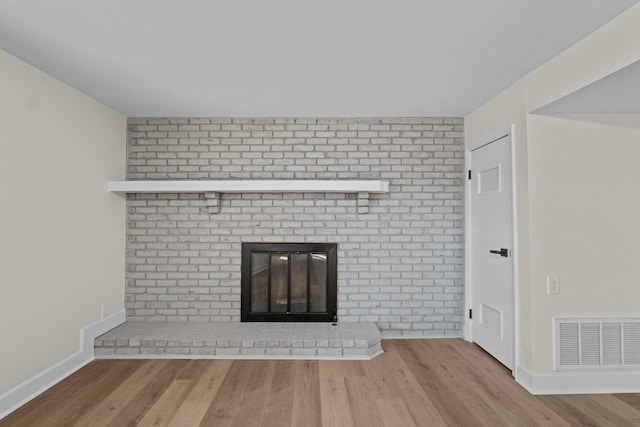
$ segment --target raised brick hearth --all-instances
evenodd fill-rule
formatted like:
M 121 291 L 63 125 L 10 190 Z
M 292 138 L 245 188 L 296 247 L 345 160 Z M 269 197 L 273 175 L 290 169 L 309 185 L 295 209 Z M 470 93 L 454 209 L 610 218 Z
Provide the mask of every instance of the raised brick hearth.
M 334 326 L 330 323 L 299 323 L 295 322 L 279 323 L 255 322 L 251 323 L 229 322 L 127 322 L 99 337 L 95 341 L 95 354 L 97 358 L 147 358 L 151 357 L 170 358 L 289 358 L 331 359 L 335 358 L 350 359 L 369 359 L 382 352 L 380 332 L 372 322 L 353 323 L 341 322 Z

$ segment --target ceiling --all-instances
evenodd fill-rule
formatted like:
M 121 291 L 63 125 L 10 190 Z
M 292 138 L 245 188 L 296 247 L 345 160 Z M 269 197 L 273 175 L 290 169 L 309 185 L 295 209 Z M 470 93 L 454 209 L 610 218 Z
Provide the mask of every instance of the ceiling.
M 272 0 L 268 1 L 252 0 L 0 0 L 0 47 L 126 115 L 141 116 L 463 116 L 524 75 L 612 19 L 639 0 Z

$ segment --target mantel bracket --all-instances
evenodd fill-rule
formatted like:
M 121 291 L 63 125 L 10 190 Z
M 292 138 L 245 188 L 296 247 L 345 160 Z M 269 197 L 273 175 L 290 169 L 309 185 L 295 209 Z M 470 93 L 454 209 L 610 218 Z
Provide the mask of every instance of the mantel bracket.
M 220 213 L 221 205 L 222 203 L 221 198 L 221 194 L 217 192 L 205 192 L 204 194 L 209 214 L 216 214 Z
M 360 214 L 365 214 L 369 213 L 369 193 L 367 192 L 361 192 L 357 193 L 357 213 Z

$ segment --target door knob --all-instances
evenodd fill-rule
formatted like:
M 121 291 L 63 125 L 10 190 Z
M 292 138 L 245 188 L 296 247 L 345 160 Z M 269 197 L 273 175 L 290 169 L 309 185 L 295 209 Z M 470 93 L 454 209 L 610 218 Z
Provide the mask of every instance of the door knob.
M 490 250 L 490 253 L 494 254 L 498 254 L 503 257 L 507 257 L 509 256 L 508 249 L 504 248 L 499 249 L 501 250 Z

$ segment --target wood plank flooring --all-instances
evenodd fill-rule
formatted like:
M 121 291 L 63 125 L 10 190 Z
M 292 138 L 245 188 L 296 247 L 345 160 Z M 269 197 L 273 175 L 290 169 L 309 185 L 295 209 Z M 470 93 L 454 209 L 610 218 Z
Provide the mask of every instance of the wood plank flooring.
M 134 426 L 206 427 L 211 426 L 315 427 L 328 426 L 399 427 L 422 426 L 559 426 L 640 426 L 640 394 L 598 395 L 532 396 L 516 383 L 505 368 L 476 346 L 459 339 L 435 339 L 431 340 L 383 340 L 384 354 L 370 361 L 216 360 L 96 360 L 0 421 L 0 427 L 55 426 L 119 427 Z

